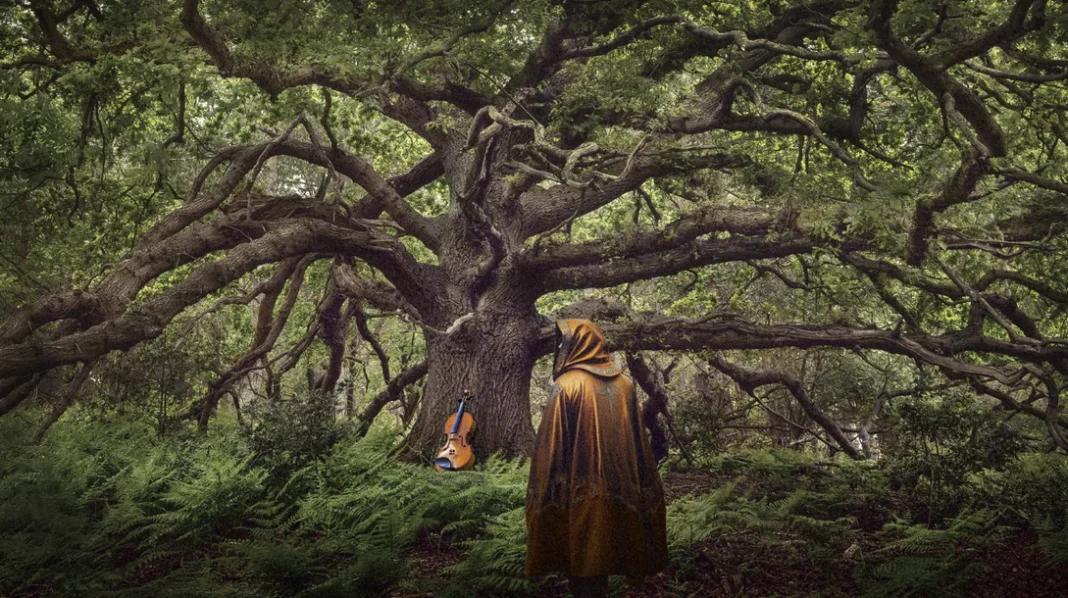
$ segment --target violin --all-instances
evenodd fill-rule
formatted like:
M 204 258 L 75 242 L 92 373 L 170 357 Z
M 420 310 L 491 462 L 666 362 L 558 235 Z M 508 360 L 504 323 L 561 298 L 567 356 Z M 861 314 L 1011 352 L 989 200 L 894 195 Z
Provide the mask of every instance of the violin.
M 439 451 L 434 461 L 436 471 L 457 471 L 471 468 L 475 462 L 475 457 L 470 442 L 470 436 L 476 425 L 473 416 L 465 411 L 467 402 L 473 399 L 469 390 L 465 389 L 459 401 L 457 412 L 449 417 L 445 422 L 444 431 L 447 436 L 446 443 Z

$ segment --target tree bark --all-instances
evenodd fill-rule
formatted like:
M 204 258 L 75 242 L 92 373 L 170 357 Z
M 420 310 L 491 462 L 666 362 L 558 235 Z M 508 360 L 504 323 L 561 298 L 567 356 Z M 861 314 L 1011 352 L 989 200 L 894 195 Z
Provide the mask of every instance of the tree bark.
M 648 397 L 642 406 L 641 416 L 643 424 L 650 433 L 650 441 L 656 461 L 660 461 L 668 455 L 667 437 L 663 426 L 660 422 L 658 416 L 664 413 L 665 419 L 669 417 L 667 408 L 669 399 L 663 372 L 659 370 L 655 371 L 648 365 L 640 354 L 628 353 L 626 357 L 629 371 L 635 381 Z
M 451 334 L 439 336 L 431 334 L 427 336 L 428 379 L 416 421 L 408 438 L 406 456 L 411 459 L 426 458 L 444 442 L 444 422 L 457 410 L 457 402 L 465 388 L 475 396 L 466 409 L 476 420 L 476 430 L 473 442 L 476 455 L 480 460 L 497 451 L 511 457 L 527 455 L 532 450 L 534 437 L 530 414 L 529 392 L 532 369 L 537 356 L 538 323 L 532 312 L 526 317 L 509 314 L 471 319 Z

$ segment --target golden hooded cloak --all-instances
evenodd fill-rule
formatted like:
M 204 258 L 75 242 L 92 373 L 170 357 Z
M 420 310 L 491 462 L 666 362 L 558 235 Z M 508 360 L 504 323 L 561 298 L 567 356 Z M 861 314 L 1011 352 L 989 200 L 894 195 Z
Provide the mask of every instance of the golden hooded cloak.
M 664 496 L 653 453 L 642 425 L 633 382 L 623 375 L 608 353 L 603 333 L 588 320 L 563 320 L 556 322 L 559 345 L 552 370 L 556 382 L 539 427 L 531 464 L 526 503 L 527 543 L 526 574 L 532 576 L 555 572 L 577 577 L 617 574 L 641 578 L 661 570 L 667 563 L 666 520 Z

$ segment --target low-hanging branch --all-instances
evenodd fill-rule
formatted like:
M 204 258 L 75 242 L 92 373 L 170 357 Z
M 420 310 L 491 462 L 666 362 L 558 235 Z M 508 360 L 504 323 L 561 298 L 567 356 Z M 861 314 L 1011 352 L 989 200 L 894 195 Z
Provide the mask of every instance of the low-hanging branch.
M 554 268 L 546 271 L 542 278 L 545 289 L 552 290 L 612 286 L 629 282 L 673 274 L 696 267 L 716 264 L 783 257 L 811 252 L 818 247 L 835 247 L 844 251 L 853 251 L 866 248 L 871 242 L 866 238 L 843 241 L 821 241 L 799 234 L 784 234 L 772 239 L 766 236 L 696 239 L 680 246 L 659 251 L 650 251 L 631 257 L 582 266 Z M 671 241 L 667 240 L 663 243 L 670 247 Z
M 552 269 L 581 266 L 603 263 L 619 258 L 631 258 L 647 254 L 672 250 L 685 246 L 698 237 L 712 233 L 723 232 L 740 235 L 760 235 L 768 233 L 771 227 L 781 220 L 778 215 L 758 208 L 723 208 L 718 206 L 705 208 L 681 216 L 673 222 L 661 228 L 596 242 L 578 243 L 544 244 L 534 246 L 523 258 L 534 269 Z
M 402 372 L 396 377 L 388 381 L 387 387 L 373 398 L 358 415 L 357 433 L 361 436 L 366 434 L 374 420 L 384 407 L 390 403 L 401 399 L 404 388 L 416 382 L 428 373 L 428 363 L 423 360 Z
M 208 294 L 216 291 L 262 264 L 279 261 L 289 257 L 325 250 L 343 255 L 359 255 L 371 258 L 375 255 L 392 253 L 395 239 L 371 231 L 347 229 L 311 219 L 292 219 L 258 224 L 268 232 L 261 237 L 231 249 L 225 257 L 199 266 L 185 279 L 144 305 L 82 331 L 49 341 L 17 344 L 0 348 L 0 378 L 39 372 L 61 365 L 92 360 L 112 350 L 127 349 L 140 342 L 158 336 L 176 315 Z
M 623 195 L 640 187 L 642 183 L 652 178 L 708 169 L 723 170 L 745 166 L 752 162 L 748 156 L 720 152 L 687 157 L 681 155 L 670 160 L 651 158 L 638 159 L 625 173 L 625 162 L 621 162 L 606 171 L 619 177 L 593 188 L 574 188 L 563 184 L 545 189 L 535 187 L 522 197 L 522 210 L 527 216 L 524 223 L 523 235 L 528 238 L 553 229 L 561 223 L 588 213 L 619 198 Z
M 639 353 L 626 353 L 626 359 L 629 372 L 637 384 L 646 394 L 648 398 L 643 404 L 641 410 L 642 423 L 649 432 L 653 453 L 658 461 L 668 455 L 667 438 L 659 419 L 661 415 L 673 437 L 677 439 L 674 430 L 674 419 L 668 408 L 670 398 L 667 389 L 667 378 L 674 366 L 678 363 L 677 359 L 667 367 L 662 369 L 654 365 L 650 366 L 647 360 Z M 679 443 L 679 447 L 688 462 L 693 462 L 684 444 Z
M 992 354 L 1025 361 L 1053 361 L 1068 358 L 1068 343 L 1049 343 L 1045 345 L 1019 344 L 990 338 L 977 331 L 948 332 L 940 335 L 910 335 L 897 330 L 883 330 L 872 328 L 857 328 L 840 325 L 761 325 L 734 318 L 723 318 L 716 321 L 694 322 L 666 319 L 658 322 L 604 325 L 604 329 L 614 350 L 724 350 L 831 347 L 872 349 L 905 356 L 937 366 L 947 371 L 990 379 L 1009 385 L 1017 383 L 1024 372 L 964 361 L 950 356 L 970 352 Z
M 367 323 L 366 315 L 361 306 L 357 303 L 354 307 L 353 316 L 356 326 L 361 338 L 370 344 L 374 352 L 378 359 L 383 377 L 387 382 L 391 380 L 390 369 L 390 360 L 387 353 L 369 327 Z
M 252 367 L 272 350 L 281 334 L 297 301 L 304 282 L 305 273 L 315 257 L 306 257 L 302 259 L 291 258 L 282 263 L 274 274 L 267 282 L 263 298 L 257 308 L 256 328 L 248 351 L 231 365 L 229 369 L 209 384 L 207 394 L 190 411 L 196 414 L 199 426 L 203 427 L 207 425 L 208 419 L 223 395 L 228 392 L 241 378 L 251 371 Z M 283 288 L 288 285 L 282 306 L 275 312 L 275 306 Z
M 796 378 L 784 372 L 772 371 L 759 371 L 746 369 L 731 363 L 717 356 L 712 356 L 708 358 L 710 364 L 731 378 L 748 394 L 753 396 L 756 388 L 771 384 L 781 385 L 790 392 L 809 418 L 827 432 L 841 450 L 855 460 L 861 460 L 865 458 L 864 454 L 858 450 L 835 422 L 812 401 L 802 383 Z
M 316 391 L 328 394 L 333 393 L 342 373 L 344 357 L 347 346 L 345 341 L 356 304 L 350 300 L 346 301 L 345 295 L 338 290 L 336 282 L 332 278 L 328 283 L 326 295 L 320 307 L 318 315 L 319 327 L 319 338 L 326 346 L 328 353 L 325 369 L 319 376 L 309 381 L 309 387 Z
M 230 165 L 221 180 L 209 190 L 194 197 L 149 230 L 138 242 L 133 252 L 88 293 L 78 291 L 46 297 L 22 309 L 6 320 L 0 330 L 0 346 L 20 342 L 40 327 L 58 319 L 92 317 L 89 323 L 99 320 L 99 315 L 119 313 L 146 283 L 164 273 L 216 251 L 228 249 L 242 241 L 254 238 L 263 233 L 263 227 L 249 218 L 277 207 L 269 202 L 258 203 L 257 214 L 233 215 L 207 222 L 196 221 L 221 205 L 234 191 L 240 181 L 269 149 L 276 155 L 291 155 L 322 166 L 335 162 L 342 174 L 352 177 L 368 189 L 368 195 L 355 209 L 355 218 L 375 217 L 383 205 L 393 206 L 387 212 L 404 222 L 432 248 L 436 245 L 424 219 L 408 207 L 401 194 L 409 194 L 437 175 L 440 164 L 434 156 L 424 159 L 407 174 L 388 181 L 383 180 L 364 162 L 337 148 L 332 148 L 333 156 L 326 156 L 321 147 L 290 141 L 256 146 L 235 146 L 219 154 L 230 158 Z M 287 217 L 293 216 L 301 209 L 322 210 L 322 206 L 297 204 L 294 210 L 290 198 L 287 203 Z M 397 259 L 407 255 L 407 251 L 398 247 Z M 245 191 L 246 201 L 251 205 L 251 195 Z M 392 269 L 399 274 L 404 267 Z M 334 215 L 328 212 L 325 216 L 334 219 Z
M 88 379 L 96 360 L 85 362 L 75 376 L 67 383 L 62 392 L 59 402 L 53 406 L 52 410 L 39 427 L 34 436 L 34 443 L 40 443 L 51 426 L 60 419 L 60 418 L 73 403 Z

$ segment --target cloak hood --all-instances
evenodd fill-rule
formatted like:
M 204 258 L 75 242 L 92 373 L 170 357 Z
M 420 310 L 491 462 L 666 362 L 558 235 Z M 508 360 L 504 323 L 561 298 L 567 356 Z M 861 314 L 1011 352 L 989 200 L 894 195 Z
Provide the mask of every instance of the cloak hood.
M 541 419 L 531 458 L 525 510 L 527 533 L 526 575 L 535 576 L 555 571 L 568 576 L 583 577 L 619 574 L 634 578 L 652 575 L 668 564 L 665 500 L 653 453 L 642 425 L 634 384 L 611 358 L 602 332 L 588 320 L 557 321 L 558 348 L 553 370 L 556 382 Z
M 557 349 L 553 369 L 553 379 L 557 378 L 566 371 L 573 369 L 580 369 L 601 377 L 609 378 L 621 375 L 621 369 L 612 358 L 607 348 L 607 342 L 601 330 L 591 321 L 582 319 L 569 319 L 556 321 Z

